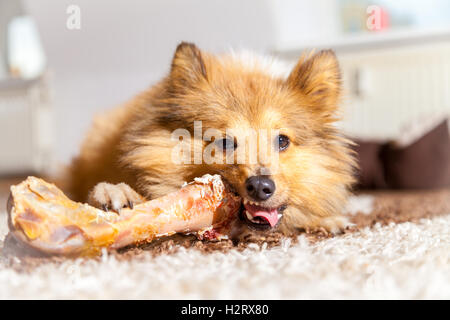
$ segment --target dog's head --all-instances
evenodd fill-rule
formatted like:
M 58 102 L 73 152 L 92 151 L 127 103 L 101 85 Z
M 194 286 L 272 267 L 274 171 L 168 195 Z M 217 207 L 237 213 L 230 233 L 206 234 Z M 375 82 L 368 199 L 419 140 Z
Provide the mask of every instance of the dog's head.
M 344 200 L 347 188 L 352 181 L 351 170 L 353 161 L 348 151 L 345 140 L 338 135 L 335 127 L 336 111 L 341 91 L 340 74 L 337 59 L 332 51 L 321 51 L 313 55 L 303 56 L 293 69 L 285 75 L 274 67 L 275 62 L 233 54 L 222 56 L 216 56 L 202 52 L 193 44 L 183 43 L 178 46 L 171 65 L 171 71 L 164 84 L 165 90 L 154 107 L 160 110 L 157 122 L 172 132 L 180 128 L 187 131 L 192 136 L 201 133 L 194 141 L 200 140 L 201 149 L 195 149 L 195 142 L 191 142 L 188 149 L 192 152 L 187 180 L 205 173 L 219 173 L 230 183 L 243 199 L 243 208 L 241 216 L 253 229 L 269 229 L 279 225 L 281 220 L 287 225 L 297 226 L 328 215 L 332 210 L 339 210 Z

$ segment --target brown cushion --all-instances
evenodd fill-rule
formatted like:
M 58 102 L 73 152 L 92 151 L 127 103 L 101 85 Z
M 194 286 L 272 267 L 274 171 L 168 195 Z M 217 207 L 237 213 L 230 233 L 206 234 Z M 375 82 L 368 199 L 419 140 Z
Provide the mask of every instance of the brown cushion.
M 357 178 L 358 182 L 357 187 L 361 189 L 378 189 L 387 187 L 384 177 L 384 171 L 380 156 L 382 144 L 383 143 L 375 141 L 353 140 L 356 144 L 353 148 L 356 153 L 357 161 L 358 159 L 359 169 L 357 173 Z
M 387 183 L 390 188 L 437 188 L 450 186 L 450 138 L 448 124 L 448 120 L 445 120 L 436 127 L 411 144 L 405 147 L 399 147 L 392 143 L 387 144 L 382 147 L 381 156 L 384 167 L 384 175 Z

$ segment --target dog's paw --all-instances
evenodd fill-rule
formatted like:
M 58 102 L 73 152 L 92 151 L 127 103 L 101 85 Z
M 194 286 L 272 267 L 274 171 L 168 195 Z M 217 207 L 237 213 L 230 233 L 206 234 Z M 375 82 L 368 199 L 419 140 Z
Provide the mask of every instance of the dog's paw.
M 125 183 L 113 184 L 103 182 L 97 184 L 89 194 L 88 200 L 89 204 L 101 209 L 107 211 L 111 210 L 119 213 L 121 209 L 128 207 L 132 209 L 134 205 L 141 203 L 145 201 L 145 199 Z
M 339 215 L 335 216 L 332 216 L 321 219 L 320 226 L 321 231 L 325 231 L 326 233 L 330 233 L 333 235 L 344 233 L 344 231 L 349 229 L 355 226 L 354 224 L 349 221 L 347 217 Z

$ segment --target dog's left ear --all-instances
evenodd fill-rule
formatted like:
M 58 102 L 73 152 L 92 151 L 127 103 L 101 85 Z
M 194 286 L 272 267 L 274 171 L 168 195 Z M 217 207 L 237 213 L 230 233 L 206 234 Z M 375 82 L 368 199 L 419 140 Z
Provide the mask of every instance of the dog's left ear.
M 195 44 L 185 42 L 181 42 L 177 47 L 172 61 L 170 75 L 173 84 L 180 87 L 180 89 L 185 88 L 191 88 L 202 81 L 207 80 L 207 75 L 205 62 L 203 58 L 202 53 Z
M 294 68 L 287 80 L 287 84 L 295 90 L 299 90 L 310 98 L 313 102 L 315 106 L 319 107 L 322 111 L 331 112 L 335 110 L 339 101 L 341 90 L 341 77 L 339 65 L 335 53 L 331 50 L 323 50 L 311 56 L 303 56 Z

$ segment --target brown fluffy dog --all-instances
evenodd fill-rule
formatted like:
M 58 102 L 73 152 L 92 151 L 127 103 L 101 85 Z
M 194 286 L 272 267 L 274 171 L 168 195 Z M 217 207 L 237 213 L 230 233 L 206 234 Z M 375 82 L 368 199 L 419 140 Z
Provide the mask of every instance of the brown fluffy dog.
M 339 66 L 333 51 L 323 51 L 302 58 L 287 76 L 276 75 L 257 59 L 242 59 L 233 54 L 217 56 L 202 52 L 194 44 L 182 43 L 177 47 L 168 76 L 147 91 L 139 95 L 125 105 L 97 118 L 78 156 L 71 165 L 68 190 L 75 199 L 113 210 L 141 201 L 139 194 L 148 199 L 159 197 L 179 188 L 184 182 L 207 173 L 220 173 L 244 199 L 245 209 L 241 216 L 252 228 L 269 229 L 276 226 L 284 232 L 300 229 L 318 229 L 336 232 L 345 227 L 346 221 L 341 214 L 353 179 L 354 161 L 345 139 L 340 136 L 335 126 L 341 88 Z M 202 121 L 203 130 L 214 128 L 224 132 L 228 128 L 278 129 L 280 133 L 276 141 L 278 161 L 276 171 L 271 163 L 213 164 L 176 164 L 172 159 L 173 148 L 178 142 L 170 138 L 174 129 L 183 128 L 193 133 L 195 121 Z M 226 138 L 218 141 L 224 151 L 233 151 L 243 147 Z

